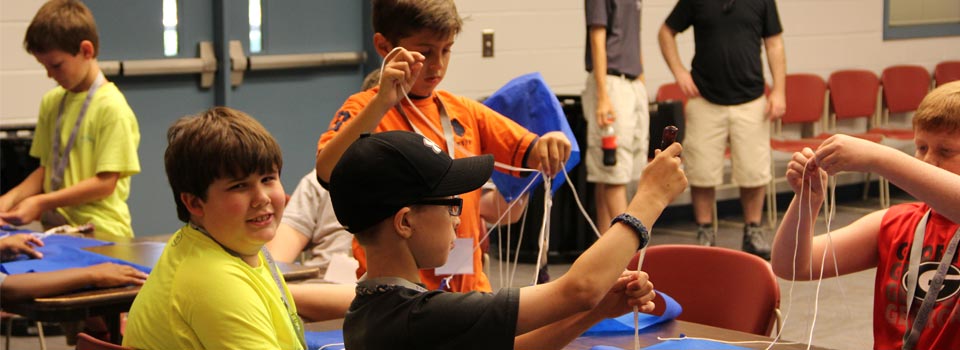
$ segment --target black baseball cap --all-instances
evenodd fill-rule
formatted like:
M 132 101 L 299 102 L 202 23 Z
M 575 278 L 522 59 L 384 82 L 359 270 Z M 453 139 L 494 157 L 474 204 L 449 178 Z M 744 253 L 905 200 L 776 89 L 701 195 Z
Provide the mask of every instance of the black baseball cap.
M 328 187 L 333 207 L 338 220 L 350 233 L 358 233 L 375 225 L 394 214 L 401 209 L 423 199 L 445 197 L 465 193 L 481 187 L 491 176 L 494 161 L 491 154 L 457 159 L 453 159 L 430 139 L 415 133 L 404 131 L 388 131 L 380 133 L 363 135 L 346 150 L 332 171 Z

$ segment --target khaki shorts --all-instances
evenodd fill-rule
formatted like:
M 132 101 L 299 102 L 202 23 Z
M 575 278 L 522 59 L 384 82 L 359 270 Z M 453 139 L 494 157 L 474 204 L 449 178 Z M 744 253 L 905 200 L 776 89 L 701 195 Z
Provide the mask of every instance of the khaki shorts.
M 739 105 L 716 105 L 702 98 L 691 98 L 685 106 L 686 122 L 686 131 L 682 156 L 689 185 L 697 187 L 714 187 L 723 183 L 724 167 L 724 154 L 729 140 L 732 163 L 732 180 L 737 186 L 750 188 L 765 185 L 771 178 L 770 124 L 764 112 L 766 105 L 766 97 L 762 97 Z
M 596 84 L 592 74 L 588 74 L 585 91 L 582 96 L 582 104 L 587 127 L 587 143 L 585 157 L 585 162 L 587 173 L 587 181 L 596 183 L 613 184 L 626 184 L 633 180 L 639 179 L 642 169 L 646 166 L 649 140 L 649 102 L 647 92 L 641 80 L 632 81 L 620 76 L 607 75 L 606 80 L 607 90 L 617 117 L 614 123 L 617 139 L 617 164 L 612 166 L 604 166 L 601 145 L 601 137 L 595 116 L 596 104 Z

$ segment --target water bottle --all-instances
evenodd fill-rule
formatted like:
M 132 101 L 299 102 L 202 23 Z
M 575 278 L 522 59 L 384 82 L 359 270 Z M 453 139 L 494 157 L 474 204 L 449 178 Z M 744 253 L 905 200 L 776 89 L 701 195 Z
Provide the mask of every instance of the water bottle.
M 614 166 L 617 162 L 616 154 L 617 146 L 616 136 L 614 128 L 612 124 L 605 126 L 601 131 L 601 138 L 602 142 L 601 146 L 603 153 L 603 164 L 606 166 Z

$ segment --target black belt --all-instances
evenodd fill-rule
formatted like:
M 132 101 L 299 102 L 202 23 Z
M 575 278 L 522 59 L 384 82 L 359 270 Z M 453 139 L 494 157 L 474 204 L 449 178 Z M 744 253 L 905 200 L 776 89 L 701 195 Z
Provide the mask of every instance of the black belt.
M 637 75 L 635 75 L 623 73 L 616 69 L 608 68 L 607 70 L 607 74 L 609 75 L 620 76 L 625 78 L 629 80 L 635 80 L 637 79 Z

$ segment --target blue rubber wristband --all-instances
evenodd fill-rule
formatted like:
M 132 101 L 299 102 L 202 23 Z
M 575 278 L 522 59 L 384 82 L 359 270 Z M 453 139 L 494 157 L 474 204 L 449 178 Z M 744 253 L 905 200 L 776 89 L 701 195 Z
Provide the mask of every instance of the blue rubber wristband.
M 639 239 L 640 241 L 638 248 L 638 250 L 646 247 L 649 241 L 649 231 L 638 218 L 626 213 L 622 213 L 616 217 L 611 222 L 611 226 L 617 223 L 622 223 L 633 230 Z

